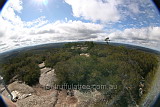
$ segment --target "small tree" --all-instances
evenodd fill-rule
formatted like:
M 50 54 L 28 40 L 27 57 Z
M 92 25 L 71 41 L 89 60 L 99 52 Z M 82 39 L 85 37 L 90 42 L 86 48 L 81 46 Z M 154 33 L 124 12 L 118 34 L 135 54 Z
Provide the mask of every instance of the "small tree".
M 108 36 L 105 40 L 108 45 L 110 40 Z

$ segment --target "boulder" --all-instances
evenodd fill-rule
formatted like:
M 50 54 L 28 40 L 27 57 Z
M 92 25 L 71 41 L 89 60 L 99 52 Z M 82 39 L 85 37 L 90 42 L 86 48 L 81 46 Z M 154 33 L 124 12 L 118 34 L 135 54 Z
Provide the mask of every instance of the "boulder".
M 57 101 L 57 91 L 55 91 L 49 95 L 43 96 L 41 96 L 33 95 L 21 100 L 18 100 L 17 103 L 17 107 L 54 107 Z
M 41 68 L 44 68 L 45 67 L 45 63 L 44 62 L 38 65 L 40 69 Z
M 100 101 L 100 100 L 104 98 L 102 94 L 101 93 L 97 91 L 85 93 L 81 92 L 77 90 L 74 90 L 74 96 L 71 96 L 67 95 L 67 91 L 65 92 L 66 91 L 61 91 L 59 94 L 57 103 L 55 107 L 93 107 L 95 103 Z
M 13 99 L 15 99 L 18 100 L 16 99 L 20 100 L 32 95 L 31 93 L 29 94 L 23 94 L 15 90 L 16 91 L 12 91 L 11 93 L 13 97 Z
M 31 87 L 23 83 L 18 83 L 20 82 L 16 81 L 8 85 L 8 89 L 11 91 L 9 92 L 16 91 L 22 94 L 30 94 L 35 93 L 35 90 Z M 7 91 L 6 90 L 1 93 L 5 96 L 8 96 L 9 95 Z
M 90 57 L 90 54 L 88 53 L 81 53 L 80 56 Z
M 54 86 L 54 82 L 56 81 L 56 75 L 54 71 L 54 69 L 52 69 L 52 70 L 47 72 L 43 72 L 40 76 L 39 80 L 40 86 L 41 84 L 44 88 L 45 87 L 49 88 L 50 86 L 50 88 Z
M 52 70 L 51 68 L 45 67 L 41 69 L 40 68 L 41 74 L 43 73 L 46 73 Z
M 76 107 L 93 107 L 95 103 L 100 101 L 100 100 L 104 99 L 104 97 L 100 92 L 95 90 L 96 91 L 91 92 L 93 91 L 85 93 L 84 93 L 77 90 L 74 91 L 74 95 L 78 100 L 78 101 L 76 105 Z

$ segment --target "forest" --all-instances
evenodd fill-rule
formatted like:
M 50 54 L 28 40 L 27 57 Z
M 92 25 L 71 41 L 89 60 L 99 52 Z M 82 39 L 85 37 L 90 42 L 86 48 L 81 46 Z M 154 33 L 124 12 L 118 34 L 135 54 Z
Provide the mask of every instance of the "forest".
M 134 49 L 129 49 L 123 46 L 115 46 L 108 44 L 102 44 L 91 42 L 76 42 L 74 43 L 67 43 L 62 47 L 58 47 L 42 49 L 34 49 L 22 52 L 15 56 L 14 57 L 5 59 L 1 65 L 0 71 L 3 76 L 7 84 L 13 82 L 13 78 L 15 77 L 19 80 L 24 82 L 29 85 L 34 85 L 38 84 L 38 80 L 40 75 L 40 71 L 38 65 L 43 62 L 47 65 L 45 66 L 50 67 L 55 69 L 57 80 L 55 83 L 61 85 L 65 83 L 70 84 L 84 84 L 82 85 L 104 84 L 108 85 L 110 84 L 119 86 L 116 90 L 98 90 L 104 94 L 106 98 L 110 98 L 114 96 L 123 91 L 125 93 L 121 96 L 121 100 L 118 100 L 117 103 L 119 105 L 126 106 L 130 103 L 134 103 L 133 102 L 130 97 L 132 96 L 136 102 L 139 101 L 139 94 L 137 94 L 139 89 L 139 85 L 140 81 L 144 80 L 148 82 L 152 77 L 148 74 L 154 74 L 158 65 L 158 60 L 156 55 L 152 53 L 142 51 Z M 149 83 L 145 83 L 145 90 L 147 90 Z M 80 91 L 86 91 L 85 89 Z M 89 91 L 91 90 L 86 90 Z

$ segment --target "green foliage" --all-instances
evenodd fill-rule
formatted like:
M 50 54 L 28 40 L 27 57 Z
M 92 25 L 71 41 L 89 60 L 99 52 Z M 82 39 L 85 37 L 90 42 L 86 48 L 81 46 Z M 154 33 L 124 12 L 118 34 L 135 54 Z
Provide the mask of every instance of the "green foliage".
M 91 81 L 88 81 L 91 74 L 92 70 L 94 70 L 93 66 L 96 65 L 97 61 L 96 63 L 92 58 L 88 58 L 84 56 L 76 56 L 74 57 L 73 57 L 67 61 L 66 62 L 62 62 L 58 63 L 55 67 L 56 70 L 56 74 L 58 78 L 64 78 L 62 79 L 63 80 L 59 79 L 58 84 L 64 83 L 65 82 L 69 84 L 69 83 L 78 84 L 78 83 L 83 84 L 81 83 L 86 84 L 87 84 Z M 66 78 L 66 80 L 63 79 Z
M 155 55 L 151 54 L 152 53 L 148 53 L 137 51 L 132 51 L 131 56 L 130 54 L 130 58 L 136 62 L 140 67 L 142 70 L 143 71 L 139 73 L 144 77 L 151 71 L 158 66 L 158 61 Z
M 110 40 L 108 36 L 106 39 L 105 37 L 106 44 L 107 42 L 107 45 Z
M 132 96 L 137 102 L 139 98 L 138 95 L 138 87 L 142 77 L 144 78 L 157 67 L 158 61 L 155 55 L 153 54 L 141 51 L 128 49 L 124 47 L 120 46 L 120 47 L 109 45 L 104 45 L 94 44 L 94 45 L 91 49 L 87 51 L 91 56 L 90 57 L 80 56 L 71 57 L 70 59 L 62 62 L 60 62 L 55 65 L 56 73 L 58 79 L 57 83 L 60 84 L 66 83 L 71 84 L 85 84 L 89 85 L 96 84 L 113 84 L 118 85 L 119 88 L 113 92 L 112 96 L 113 96 L 127 87 L 130 87 L 130 91 L 132 94 Z M 131 100 L 132 99 L 128 99 L 128 93 L 124 93 L 123 96 L 125 96 L 124 99 L 123 104 L 119 102 L 117 102 L 121 105 L 125 105 L 127 106 Z M 100 90 L 104 92 L 106 91 L 102 90 Z
M 60 51 L 47 57 L 45 62 L 46 66 L 51 67 L 55 66 L 57 62 L 64 61 L 65 61 L 72 57 L 74 55 L 70 52 L 64 51 Z
M 23 81 L 30 85 L 36 84 L 40 75 L 38 64 L 44 61 L 46 66 L 54 68 L 56 75 L 57 79 L 56 84 L 62 85 L 62 84 L 66 83 L 69 85 L 74 84 L 91 85 L 95 84 L 100 85 L 107 85 L 111 84 L 114 85 L 118 85 L 118 89 L 111 92 L 110 90 L 99 90 L 102 92 L 107 93 L 111 93 L 111 97 L 115 96 L 118 92 L 124 91 L 124 88 L 130 87 L 130 91 L 132 94 L 132 96 L 137 102 L 139 98 L 137 95 L 137 88 L 142 77 L 146 79 L 150 80 L 150 75 L 153 76 L 154 72 L 158 65 L 157 57 L 153 54 L 137 50 L 129 49 L 122 46 L 114 46 L 110 45 L 96 44 L 92 42 L 81 42 L 83 43 L 77 42 L 79 43 L 71 43 L 65 44 L 63 48 L 47 48 L 40 50 L 37 49 L 24 52 L 12 58 L 6 60 L 1 66 L 2 73 L 4 77 L 6 82 L 9 83 L 11 79 L 15 76 L 17 76 L 19 80 Z M 130 101 L 128 92 L 124 92 L 120 101 L 117 101 L 117 104 L 124 106 L 128 106 Z M 88 57 L 84 56 L 80 56 L 80 53 L 87 53 L 91 55 Z M 97 103 L 97 105 L 104 105 L 105 103 L 101 104 Z
M 6 83 L 9 83 L 12 78 L 16 76 L 18 80 L 24 81 L 26 83 L 30 85 L 33 85 L 37 83 L 40 75 L 40 72 L 37 64 L 36 57 L 32 56 L 31 54 L 25 53 L 26 54 L 22 54 L 17 57 L 13 58 L 9 60 L 4 64 L 2 65 L 2 69 L 3 68 L 1 72 L 4 77 Z

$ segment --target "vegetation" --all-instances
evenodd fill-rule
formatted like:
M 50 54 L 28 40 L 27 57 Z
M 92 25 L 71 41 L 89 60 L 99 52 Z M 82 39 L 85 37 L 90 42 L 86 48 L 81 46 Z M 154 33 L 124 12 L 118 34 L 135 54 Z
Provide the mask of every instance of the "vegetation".
M 110 40 L 108 36 L 105 40 L 108 45 Z
M 116 96 L 119 93 L 123 91 L 123 95 L 119 98 L 121 99 L 116 103 L 118 104 L 127 106 L 128 104 L 132 103 L 132 98 L 137 102 L 139 98 L 138 89 L 139 91 L 139 85 L 140 81 L 144 78 L 144 79 L 148 78 L 152 71 L 155 70 L 158 65 L 158 60 L 154 54 L 141 51 L 127 48 L 121 46 L 117 46 L 98 44 L 91 42 L 80 42 L 76 43 L 71 43 L 65 44 L 63 48 L 50 48 L 43 50 L 44 49 L 38 50 L 31 50 L 21 53 L 15 57 L 7 60 L 2 64 L 2 73 L 7 83 L 15 76 L 20 80 L 25 82 L 30 85 L 36 84 L 40 75 L 40 70 L 39 72 L 38 64 L 44 61 L 46 66 L 54 68 L 57 78 L 56 84 L 62 85 L 62 84 L 66 83 L 69 85 L 74 84 L 91 85 L 95 84 L 100 85 L 116 85 L 119 87 L 115 90 L 100 90 L 105 96 L 107 100 L 109 94 L 111 96 L 108 98 Z M 82 53 L 86 53 L 90 57 L 83 55 L 79 55 Z M 124 103 L 122 104 L 121 101 L 122 99 Z
M 33 55 L 31 58 L 30 55 L 26 53 L 26 54 L 21 55 L 18 57 L 11 59 L 10 59 L 5 63 L 1 66 L 3 66 L 2 73 L 4 77 L 6 83 L 9 83 L 13 77 L 15 77 L 22 81 L 23 81 L 30 85 L 36 84 L 39 78 L 40 72 L 36 62 L 38 62 L 38 61 L 35 57 L 33 60 Z

